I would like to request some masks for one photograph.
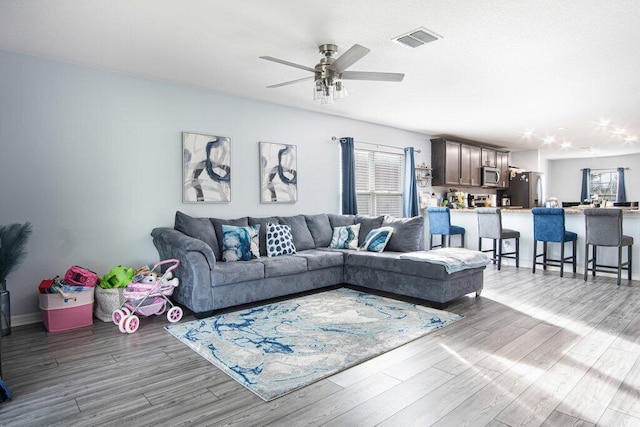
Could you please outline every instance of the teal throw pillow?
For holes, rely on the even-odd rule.
[[[296,252],[296,248],[294,244],[290,226],[283,224],[278,224],[266,223],[266,248],[268,257],[273,257],[282,255],[295,254]]]
[[[382,252],[385,248],[387,244],[390,239],[394,229],[391,227],[381,227],[372,230],[368,233],[365,239],[358,249],[359,250],[364,250],[374,252]]]
[[[259,234],[260,224],[242,227],[222,224],[222,231],[223,238],[222,247],[222,252],[221,259],[226,262],[241,261],[245,261],[259,257]]]
[[[355,224],[347,226],[339,227],[335,227],[333,230],[333,234],[331,242],[329,247],[336,249],[354,249],[354,250],[358,248],[358,241],[360,226],[360,224]]]

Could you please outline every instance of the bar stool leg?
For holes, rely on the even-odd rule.
[[[629,245],[628,248],[628,280],[631,281],[632,279],[632,245]]]
[[[501,268],[502,252],[502,239],[499,239],[498,242],[498,269],[500,272]]]
[[[622,246],[618,246],[618,263],[617,282],[618,287],[621,283],[622,262]]]
[[[533,272],[534,274],[536,270],[537,258],[537,240],[534,239],[533,258],[532,274]]]
[[[595,245],[593,245],[592,252],[592,276],[594,277],[596,276],[597,262],[597,246]]]
[[[464,248],[465,246],[465,234],[461,234],[461,247]]]
[[[574,274],[577,273],[577,240],[574,240],[572,244],[573,256],[573,272]]]
[[[433,248],[433,234],[430,234],[430,236],[429,249],[432,250]]]
[[[515,239],[516,243],[515,245],[516,249],[516,268],[519,268],[519,238],[517,238]]]
[[[496,239],[492,239],[493,248],[492,257],[493,258],[492,261],[494,265],[498,262],[498,260],[496,256],[497,251],[496,250],[497,241]]]
[[[547,254],[548,246],[547,241],[544,241],[543,244],[543,270],[547,271]]]
[[[561,279],[563,276],[565,259],[565,243],[563,242],[561,242],[561,247],[560,266],[560,275]]]
[[[584,270],[583,279],[586,283],[588,274],[589,268],[589,245],[587,242],[585,245],[585,257]]]
[[[480,236],[478,239],[478,251],[482,252],[482,239]]]

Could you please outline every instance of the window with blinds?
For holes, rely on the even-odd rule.
[[[382,215],[386,214],[402,218],[402,188],[404,161],[404,156],[400,154],[361,149],[355,149],[355,172],[357,205],[359,214],[366,215]]]

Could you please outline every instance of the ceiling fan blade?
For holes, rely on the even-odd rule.
[[[346,71],[342,73],[342,79],[347,80],[371,80],[378,81],[401,82],[405,75],[402,73],[396,73],[374,72],[350,71]]]
[[[298,83],[304,81],[310,80],[314,78],[314,76],[308,76],[310,77],[306,77],[299,79],[269,86],[266,87],[269,88],[276,88],[292,84]]]
[[[297,68],[315,73],[315,69],[302,65],[294,63],[280,59],[269,56],[260,56],[260,58],[285,65]]]
[[[370,52],[368,48],[355,44],[349,49],[345,52],[339,57],[327,68],[338,73],[341,73]]]

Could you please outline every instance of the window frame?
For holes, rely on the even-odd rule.
[[[615,202],[617,197],[617,185],[618,175],[616,169],[610,169],[605,169],[591,170],[589,173],[589,194],[592,196],[597,194],[599,199],[599,200],[603,200]],[[607,174],[611,177],[606,183],[608,183],[609,191],[601,195],[601,191],[597,191],[598,189],[602,189],[604,185],[599,184],[598,188],[594,188],[594,175],[599,177],[598,181],[601,182],[601,176]]]
[[[360,147],[354,147],[355,166],[356,190],[356,199],[359,212],[365,212],[369,215],[373,216],[384,215],[391,215],[397,217],[402,217],[403,190],[404,170],[404,154],[384,150]],[[393,190],[385,189],[383,190],[376,188],[376,166],[378,166],[378,173],[380,173],[380,167],[384,168],[385,164],[375,157],[378,156],[382,159],[386,156],[391,156],[396,157],[397,162],[400,166],[399,173],[389,177],[386,182],[396,180],[399,186]],[[397,210],[392,212],[388,211],[380,211],[381,199],[389,196],[398,198],[398,202],[396,206]],[[367,159],[368,178],[364,186],[359,178],[363,175],[359,171],[358,165],[359,161],[358,157],[366,155]],[[391,170],[395,167],[395,162],[387,162],[386,166]],[[365,198],[367,202],[367,210],[362,204]]]

